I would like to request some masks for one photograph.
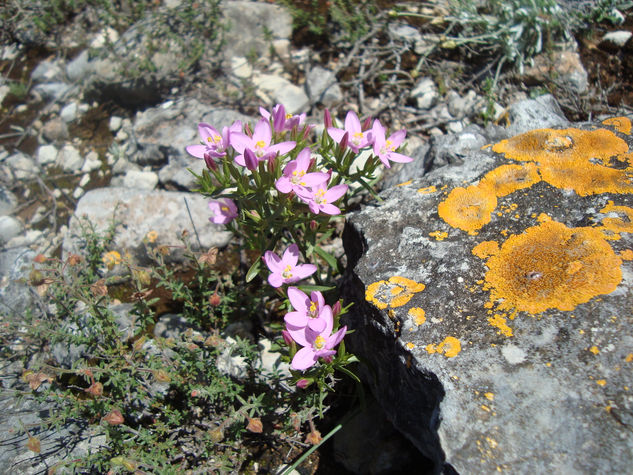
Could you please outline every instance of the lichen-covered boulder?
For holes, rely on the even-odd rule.
[[[347,298],[355,303],[346,323],[354,332],[348,336],[349,347],[366,362],[364,375],[391,420],[435,464],[436,472],[457,473],[628,473],[633,452],[633,238],[633,142],[630,119],[621,116],[598,124],[533,130],[486,146],[465,158],[462,166],[439,169],[422,178],[382,192],[383,201],[350,216],[343,237],[349,264],[343,288]]]

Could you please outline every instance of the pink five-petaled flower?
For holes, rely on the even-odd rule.
[[[333,326],[333,317],[331,307],[325,304],[321,312],[321,317],[325,322],[325,326],[322,331],[316,332],[307,326],[302,329],[295,329],[292,327],[287,327],[288,331],[296,343],[303,347],[295,354],[291,363],[292,369],[304,371],[314,365],[320,358],[329,358],[337,353],[333,348],[339,344],[345,335],[346,327],[344,327],[332,334]]]
[[[344,184],[339,184],[327,189],[327,183],[324,182],[313,188],[312,186],[310,190],[297,191],[297,196],[305,202],[307,203],[311,211],[316,214],[320,212],[331,215],[338,215],[341,211],[338,207],[332,204],[344,195],[348,191],[348,186]]]
[[[213,127],[206,123],[198,123],[198,130],[202,143],[194,145],[187,146],[186,151],[191,155],[198,158],[204,159],[207,163],[214,158],[220,158],[226,155],[226,151],[230,144],[230,137],[232,133],[241,133],[242,129],[242,125],[240,121],[236,121],[229,127],[224,127],[221,134]]]
[[[208,205],[210,210],[214,215],[208,219],[215,224],[227,224],[238,216],[237,207],[231,199],[226,198],[222,198],[217,201],[210,201]]]
[[[406,132],[404,129],[394,132],[390,137],[386,139],[386,131],[380,122],[376,119],[373,124],[372,128],[373,146],[373,152],[387,168],[390,168],[389,160],[396,162],[405,163],[413,161],[411,157],[395,152],[396,149],[401,145],[405,138]]]
[[[306,112],[299,115],[293,115],[286,112],[284,106],[278,103],[272,110],[273,128],[275,132],[281,132],[285,130],[291,130],[295,127],[300,127],[306,118]],[[270,120],[272,114],[260,106],[259,112],[266,120]]]
[[[318,269],[314,264],[305,264],[297,265],[299,257],[299,249],[297,244],[292,244],[286,250],[281,258],[270,250],[265,252],[263,258],[271,273],[268,278],[270,285],[277,288],[284,284],[294,283],[311,275]]]
[[[289,162],[283,170],[283,175],[276,181],[275,186],[280,193],[289,193],[290,191],[301,192],[306,192],[307,187],[317,186],[329,179],[329,174],[322,172],[315,172],[307,173],[311,163],[310,156],[310,149],[306,147],[298,154],[296,159]]]
[[[274,158],[278,153],[283,155],[293,149],[296,144],[294,141],[289,141],[271,145],[272,135],[270,124],[266,119],[261,119],[255,126],[252,137],[242,133],[236,133],[231,135],[231,145],[239,154],[233,160],[242,167],[247,165],[244,154],[245,150],[249,150],[254,154],[258,161],[262,161]]]
[[[345,134],[348,133],[348,140],[347,144],[356,154],[361,149],[371,144],[370,137],[367,131],[362,131],[362,127],[359,119],[356,113],[352,111],[349,111],[346,116],[344,129],[329,127],[327,131],[334,141],[340,144]]]
[[[321,292],[313,291],[310,297],[296,287],[288,287],[287,294],[289,299],[295,311],[286,313],[284,319],[289,328],[294,328],[298,329],[308,327],[317,333],[323,331],[326,325],[326,321],[321,315],[326,303]]]

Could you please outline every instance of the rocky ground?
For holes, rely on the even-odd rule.
[[[538,109],[510,116],[510,105],[546,92],[553,93],[562,115],[575,122],[633,112],[633,19],[629,14],[617,25],[605,20],[574,31],[575,35],[538,57],[520,73],[509,67],[495,75],[498,59],[469,45],[459,48],[441,47],[447,25],[438,20],[449,14],[443,1],[407,6],[417,17],[388,15],[395,2],[386,2],[361,36],[315,34],[306,27],[294,28],[289,10],[269,2],[227,1],[221,5],[228,26],[223,45],[204,28],[195,58],[187,55],[197,29],[182,33],[179,13],[187,2],[165,0],[133,25],[103,27],[96,10],[88,8],[72,16],[49,35],[39,36],[26,23],[5,29],[0,57],[0,237],[1,313],[15,316],[37,303],[37,296],[17,279],[27,276],[29,263],[36,254],[60,255],[75,246],[73,215],[85,215],[104,226],[111,217],[107,200],[125,198],[126,206],[119,217],[126,223],[126,234],[118,237],[120,246],[136,250],[149,229],[157,231],[163,244],[172,244],[180,231],[191,224],[190,210],[203,247],[224,245],[231,237],[206,220],[204,203],[190,191],[195,182],[187,167],[199,172],[204,164],[189,157],[183,147],[198,141],[196,123],[203,121],[222,127],[236,119],[251,120],[258,116],[258,107],[283,103],[290,113],[308,112],[309,121],[319,125],[325,106],[341,119],[349,108],[408,131],[409,151],[417,160],[407,171],[395,169],[385,184],[407,181],[412,169],[420,176],[436,168],[463,161],[465,155],[458,146],[477,125],[496,124],[520,129],[526,114],[539,114]],[[4,368],[3,385],[15,385],[22,368],[9,357]],[[165,33],[155,45],[159,18],[172,18],[172,35]],[[6,457],[4,468],[28,459],[27,452],[16,449]],[[3,434],[13,431],[16,419],[4,420]],[[15,409],[12,398],[2,400],[8,412]],[[350,462],[348,467],[361,474],[366,467]],[[38,408],[20,407],[34,418]],[[474,133],[472,147],[481,147]],[[5,334],[3,344],[15,344]],[[496,88],[486,87],[496,78]]]

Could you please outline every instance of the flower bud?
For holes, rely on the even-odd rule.
[[[286,344],[291,345],[295,342],[294,341],[291,336],[289,332],[286,330],[282,330],[282,336]]]
[[[77,265],[81,262],[81,256],[80,256],[76,254],[70,254],[67,261],[69,266],[73,267]]]
[[[371,128],[372,117],[370,116],[366,118],[362,126],[361,130],[367,130]]]
[[[95,397],[101,396],[103,393],[103,387],[102,383],[98,382],[94,382],[91,386],[84,390],[88,393]]]
[[[349,140],[349,133],[347,132],[345,132],[339,144],[340,148],[343,150],[346,148]]]
[[[304,388],[308,387],[311,382],[308,380],[304,378],[297,381],[296,386],[301,389],[306,389]]]
[[[317,224],[316,220],[311,220],[309,224],[310,229],[313,231],[316,231],[314,230],[318,229],[318,222]]]
[[[214,292],[209,298],[208,300],[210,305],[213,307],[215,307],[219,306],[221,302],[221,298],[217,292]]]
[[[258,160],[256,156],[253,151],[249,149],[245,149],[244,152],[244,157],[246,168],[250,170],[254,170],[257,169],[258,164]]]
[[[328,109],[326,108],[324,111],[324,120],[323,118],[325,128],[328,129],[326,128],[332,127],[332,120],[331,115]]]
[[[34,262],[38,263],[42,263],[46,262],[48,258],[42,254],[38,254],[34,259]]]
[[[332,305],[332,310],[333,318],[336,318],[340,313],[342,308],[341,301],[339,300]]]
[[[206,165],[208,169],[213,170],[217,170],[217,165],[215,161],[211,155],[207,153],[204,153],[204,160]]]

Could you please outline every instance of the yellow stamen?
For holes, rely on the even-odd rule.
[[[317,349],[322,349],[324,346],[326,342],[325,338],[324,338],[320,335],[318,336],[317,336],[314,342],[314,348]]]

